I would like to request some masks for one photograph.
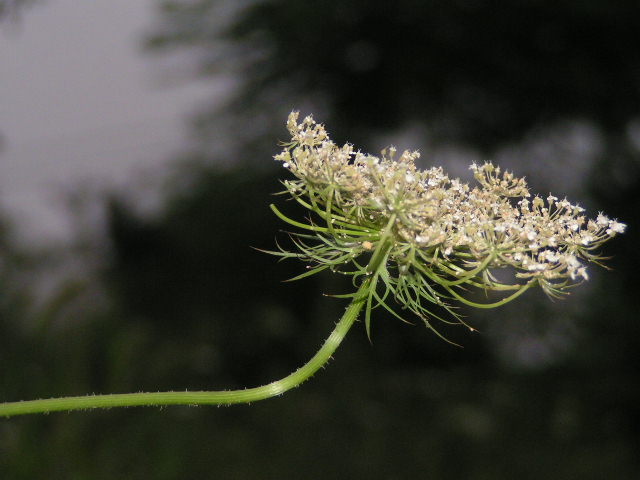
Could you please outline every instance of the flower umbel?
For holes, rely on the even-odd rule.
[[[378,157],[357,151],[349,144],[340,147],[331,141],[323,126],[308,116],[299,123],[297,111],[288,117],[287,126],[292,139],[276,157],[296,178],[283,181],[287,193],[313,214],[305,224],[291,219],[272,206],[274,211],[281,219],[303,231],[291,234],[298,251],[271,252],[284,257],[294,257],[309,262],[308,271],[297,277],[302,278],[327,269],[352,276],[356,287],[368,278],[365,324],[369,334],[371,309],[380,306],[401,319],[388,302],[391,298],[418,316],[430,327],[432,318],[451,323],[433,312],[432,305],[438,305],[449,313],[454,323],[462,322],[451,301],[482,308],[501,306],[532,287],[539,286],[551,297],[563,296],[570,287],[589,279],[585,263],[603,260],[596,251],[604,242],[625,230],[625,225],[600,214],[595,220],[586,219],[583,208],[550,195],[546,199],[531,195],[524,180],[488,162],[470,167],[478,184],[473,186],[448,177],[440,166],[421,171],[414,164],[420,153],[404,151],[396,158],[396,148],[390,147]],[[476,303],[474,290],[500,293],[502,298],[492,303]],[[497,269],[511,269],[513,280],[508,282],[497,278]]]

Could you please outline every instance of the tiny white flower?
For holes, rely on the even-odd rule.
[[[608,225],[610,221],[608,217],[602,213],[599,213],[596,219],[596,224],[601,227],[606,226]]]
[[[575,256],[570,254],[566,256],[566,262],[569,267],[573,269],[576,269],[581,266],[581,264]]]
[[[556,252],[552,251],[546,251],[545,260],[552,263],[556,263],[559,261],[560,257]]]
[[[611,221],[609,224],[609,228],[606,233],[608,234],[615,233],[624,233],[626,226],[627,225],[616,221]]]
[[[593,240],[593,238],[591,235],[587,234],[584,234],[581,240],[582,245],[586,246],[590,244]]]

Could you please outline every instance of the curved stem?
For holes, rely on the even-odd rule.
[[[286,377],[263,386],[248,389],[225,391],[202,391],[134,393],[67,397],[4,403],[0,404],[0,417],[4,417],[58,411],[82,410],[100,408],[144,406],[187,405],[227,405],[259,401],[279,395],[299,385],[308,379],[319,369],[326,364],[342,341],[365,304],[371,279],[366,279],[332,332],[320,349],[304,366]]]
[[[491,303],[478,303],[470,301],[461,296],[456,292],[448,286],[443,287],[454,297],[461,302],[467,305],[478,308],[489,309],[498,307],[503,305],[513,300],[522,294],[534,285],[535,281],[532,280],[525,284],[520,286],[520,288],[514,293],[509,296],[502,299],[498,301]]]

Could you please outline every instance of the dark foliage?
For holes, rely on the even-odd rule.
[[[45,322],[42,331],[16,326],[25,318],[24,298],[0,290],[0,361],[11,374],[3,381],[2,398],[165,389],[217,389],[256,385],[285,375],[308,359],[341,314],[344,303],[321,295],[349,290],[342,280],[331,275],[289,284],[280,281],[301,272],[302,265],[282,263],[249,247],[273,249],[275,239],[288,240],[267,206],[280,188],[268,160],[276,150],[274,139],[285,137],[282,122],[291,107],[310,108],[344,140],[367,144],[376,133],[418,122],[439,139],[489,152],[560,120],[582,119],[594,124],[603,137],[603,152],[582,192],[598,207],[630,225],[628,233],[608,245],[614,270],[594,276],[579,306],[530,296],[488,316],[466,312],[483,333],[447,332],[464,350],[445,344],[420,326],[404,326],[380,313],[373,329],[372,346],[358,323],[330,366],[310,382],[283,397],[254,405],[223,408],[134,409],[18,419],[0,423],[1,478],[308,478],[634,479],[639,469],[640,432],[637,301],[638,240],[638,151],[626,132],[640,113],[640,55],[637,51],[640,9],[635,1],[418,1],[261,1],[163,1],[161,22],[148,44],[159,50],[182,48],[197,56],[200,75],[236,75],[240,84],[222,110],[202,109],[195,126],[201,143],[208,146],[198,168],[185,166],[186,182],[175,188],[158,217],[145,220],[117,198],[110,202],[111,257],[101,279],[108,295],[108,307],[91,306],[77,322]],[[528,367],[497,353],[502,338],[492,332],[514,328],[530,317],[535,322],[518,343],[521,350],[537,344],[534,329],[561,322],[577,326],[566,347],[548,362]],[[222,171],[214,165],[222,160],[211,140],[227,136],[235,166]],[[0,284],[16,285],[16,272],[0,269]]]
[[[165,28],[149,40],[157,48],[191,47],[200,58],[200,74],[215,75],[229,70],[242,72],[246,87],[240,90],[233,108],[258,113],[266,103],[288,102],[311,99],[322,111],[325,122],[353,137],[356,128],[364,135],[374,129],[386,129],[414,121],[425,122],[444,137],[486,149],[504,141],[517,138],[531,128],[568,117],[595,119],[605,131],[618,131],[637,115],[640,98],[640,53],[637,48],[640,23],[636,1],[536,1],[511,2],[489,1],[404,0],[393,2],[369,0],[301,2],[294,0],[272,0],[250,3],[234,16],[228,13],[231,2],[202,0],[194,2],[163,1]],[[216,19],[226,14],[233,18],[229,23],[213,29]]]

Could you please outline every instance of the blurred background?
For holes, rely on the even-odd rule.
[[[442,332],[465,347],[450,346],[422,327],[402,324],[380,312],[374,319],[371,345],[357,323],[329,366],[303,386],[281,397],[253,405],[222,408],[123,409],[0,420],[0,477],[4,479],[366,478],[381,479],[636,479],[640,471],[640,384],[637,358],[640,347],[637,294],[640,133],[640,6],[633,0],[424,1],[332,0],[146,0],[142,1],[0,0],[0,401],[93,393],[241,388],[265,383],[290,373],[311,358],[346,306],[321,294],[350,291],[340,278],[320,276],[289,284],[280,281],[300,273],[302,265],[280,262],[251,248],[272,248],[282,226],[268,209],[282,173],[271,159],[287,136],[283,123],[292,108],[316,115],[339,144],[347,141],[372,154],[389,144],[422,151],[422,166],[441,165],[452,175],[470,182],[468,164],[489,159],[528,178],[532,190],[580,202],[594,218],[600,210],[630,226],[605,249],[611,271],[590,267],[591,280],[565,300],[552,302],[535,291],[498,310],[464,312],[480,334],[445,327]]]

